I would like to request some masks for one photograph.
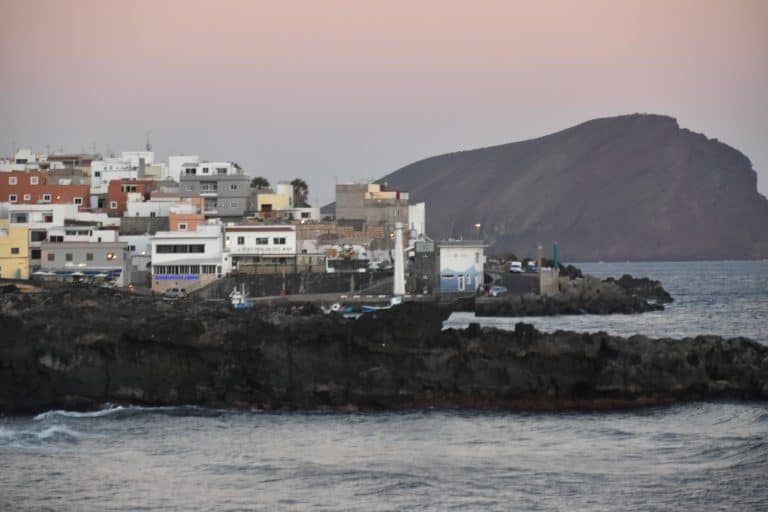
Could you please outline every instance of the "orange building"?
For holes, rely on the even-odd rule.
[[[151,192],[155,189],[157,183],[153,180],[120,179],[122,180],[110,180],[107,192],[107,202],[106,207],[108,215],[113,216],[122,216],[127,207],[128,194],[133,193],[141,194],[145,200],[150,199]]]
[[[204,199],[200,197],[186,198],[177,206],[172,207],[169,216],[169,227],[170,231],[196,231],[200,225],[205,223],[205,217],[203,213]]]
[[[48,176],[47,171],[12,171],[10,172],[0,172],[0,202],[8,202],[14,204],[76,204],[85,207],[89,206],[90,188],[89,184],[61,184]]]

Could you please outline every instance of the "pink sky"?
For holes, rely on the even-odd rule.
[[[405,2],[111,1],[0,1],[0,64],[4,70],[0,92],[0,153],[8,154],[14,146],[73,150],[140,149],[148,129],[157,154],[192,152],[208,158],[239,161],[250,173],[274,180],[305,176],[313,191],[310,200],[331,200],[334,177],[342,180],[378,177],[415,160],[441,153],[514,141],[550,133],[591,118],[635,112],[663,113],[677,117],[681,125],[731,144],[753,160],[762,193],[768,193],[768,30],[768,2],[758,1]]]

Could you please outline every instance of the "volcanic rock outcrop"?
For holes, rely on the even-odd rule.
[[[729,340],[708,336],[678,340],[563,332],[544,334],[522,323],[512,332],[481,328],[475,324],[464,330],[441,330],[448,311],[432,304],[409,303],[352,321],[320,313],[315,305],[276,305],[235,312],[227,306],[188,299],[174,303],[101,289],[61,288],[35,294],[7,293],[0,295],[0,413],[28,413],[54,408],[94,408],[106,402],[158,405],[198,404],[209,406],[317,409],[361,408],[388,409],[432,407],[581,408],[629,407],[683,400],[719,398],[768,399],[768,348],[743,338]]]
[[[504,295],[497,297],[480,297],[475,300],[473,305],[466,305],[468,309],[473,309],[477,316],[540,316],[578,314],[633,314],[664,310],[664,305],[674,300],[658,281],[647,278],[635,278],[629,275],[623,275],[620,279],[609,278],[602,280],[588,275],[584,277],[560,278],[560,293],[545,295],[529,293],[520,296]]]

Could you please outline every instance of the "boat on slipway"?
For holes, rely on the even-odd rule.
[[[253,302],[248,299],[248,291],[245,287],[245,285],[241,285],[240,289],[235,288],[230,292],[229,297],[232,305],[234,309],[247,309],[253,307]]]

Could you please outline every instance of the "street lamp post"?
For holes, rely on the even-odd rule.
[[[481,224],[479,223],[475,223],[474,226],[476,230],[476,237],[479,241],[480,239],[480,234]]]

